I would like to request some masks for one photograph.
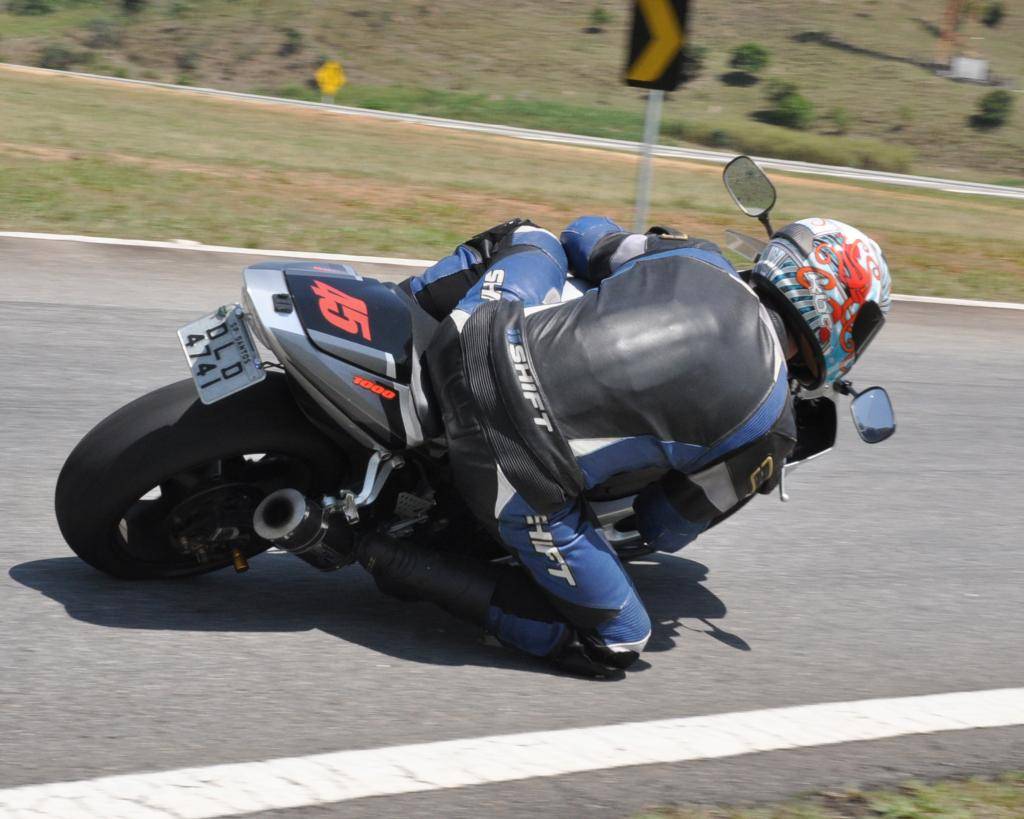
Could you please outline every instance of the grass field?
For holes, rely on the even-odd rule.
[[[925,784],[912,782],[894,790],[864,791],[836,791],[781,803],[753,808],[715,808],[667,809],[646,813],[635,819],[960,819],[1018,819],[1024,815],[1024,773],[1011,773],[992,779],[977,778]]]
[[[201,98],[185,94],[0,70],[0,228],[10,230],[50,231],[154,239],[184,238],[230,245],[432,257],[482,228],[513,215],[525,215],[556,230],[580,212],[607,213],[630,225],[636,159],[626,155],[379,122],[321,112]],[[1018,261],[1024,254],[1024,202],[895,189],[807,177],[778,175],[778,222],[821,213],[855,223],[876,237],[887,250],[899,292],[1024,301],[1024,278]],[[737,212],[721,186],[718,167],[668,160],[657,162],[651,219],[719,240],[726,226],[757,232],[760,227]]]
[[[0,57],[36,65],[48,46],[63,46],[75,66],[94,71],[247,90],[260,89],[308,94],[313,70],[326,57],[341,57],[350,81],[338,100],[582,132],[639,136],[643,94],[620,83],[629,12],[626,0],[522,0],[514,4],[476,3],[465,0],[319,0],[149,0],[141,14],[122,14],[120,0],[46,0],[56,11],[30,17],[0,12]],[[967,125],[984,87],[942,79],[924,65],[934,59],[944,0],[866,0],[860,4],[806,0],[737,0],[729,3],[695,3],[691,40],[707,50],[705,72],[691,85],[670,96],[665,110],[667,138],[730,147],[763,154],[1001,181],[1024,179],[1024,111],[1001,128],[982,132]],[[994,73],[1017,85],[1024,73],[1024,7],[1006,1],[1007,16],[996,29],[971,20],[962,29],[967,48],[990,59]],[[764,87],[771,78],[792,80],[815,105],[819,115],[810,131],[800,132],[758,122],[755,115],[766,106]],[[761,81],[747,88],[727,82],[729,50],[746,41],[762,42],[772,56]],[[838,109],[845,111],[843,129],[829,115]]]

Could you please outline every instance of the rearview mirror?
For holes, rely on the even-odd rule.
[[[760,218],[769,213],[776,201],[776,191],[771,181],[750,157],[743,155],[736,157],[727,164],[723,172],[723,183],[737,205],[748,216]]]
[[[851,403],[851,414],[858,433],[863,441],[870,444],[881,442],[892,436],[897,428],[891,401],[885,389],[876,385],[859,393]]]

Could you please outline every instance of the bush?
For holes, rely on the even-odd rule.
[[[1002,126],[1008,119],[1013,107],[1013,97],[1009,91],[999,89],[990,92],[981,97],[978,104],[978,112],[972,119],[972,124],[978,127],[992,128]]]
[[[688,42],[684,46],[682,54],[684,63],[683,72],[685,77],[690,80],[695,79],[703,73],[705,62],[709,49],[705,46],[694,45]]]
[[[303,36],[301,32],[293,28],[286,28],[284,31],[284,40],[278,50],[278,55],[282,57],[292,56],[301,50],[303,46]]]
[[[814,108],[812,103],[804,96],[795,91],[785,95],[776,101],[774,107],[769,113],[771,123],[799,130],[805,130],[810,127],[814,119]]]
[[[1005,8],[1002,0],[995,0],[988,4],[982,13],[981,19],[984,25],[991,28],[997,27],[1002,21],[1005,15]]]
[[[848,110],[840,106],[834,108],[829,111],[828,116],[834,126],[837,133],[844,134],[848,132],[852,119]]]
[[[789,81],[777,79],[772,79],[767,81],[765,88],[765,96],[770,100],[774,102],[779,102],[784,97],[798,92],[797,86],[793,83]]]
[[[607,10],[598,4],[591,11],[589,17],[590,25],[593,27],[602,27],[609,24],[613,19]]]
[[[38,65],[44,68],[59,70],[69,70],[74,64],[81,62],[82,56],[62,45],[56,44],[51,44],[44,47],[40,55]]]
[[[89,33],[85,41],[86,46],[97,49],[115,48],[121,44],[122,36],[120,27],[111,20],[104,18],[98,18],[88,22],[86,27]]]
[[[147,4],[147,0],[121,0],[122,6],[125,12],[134,13],[141,11]]]
[[[199,63],[200,55],[194,50],[190,50],[180,53],[176,57],[176,65],[181,71],[186,72],[192,71],[196,69]]]
[[[53,0],[7,0],[6,9],[9,13],[16,15],[41,15],[51,13],[54,9],[54,5]]]
[[[767,66],[770,60],[770,53],[766,48],[756,43],[747,43],[737,47],[732,53],[729,65],[736,70],[752,74],[757,74]]]

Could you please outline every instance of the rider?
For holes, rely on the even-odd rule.
[[[751,499],[776,487],[783,464],[795,445],[794,392],[830,386],[846,373],[883,323],[891,289],[887,265],[878,245],[854,228],[829,219],[805,219],[777,231],[746,283],[714,244],[655,227],[645,234],[630,233],[606,217],[577,218],[559,238],[525,220],[512,220],[479,234],[402,288],[442,324],[427,354],[429,373],[442,413],[455,484],[478,518],[500,539],[522,567],[461,560],[377,534],[362,539],[358,557],[385,590],[428,600],[480,625],[504,643],[579,673],[605,675],[633,664],[650,636],[650,620],[636,590],[594,518],[584,493],[611,480],[635,493],[636,526],[649,547],[674,552]],[[589,287],[579,298],[562,298],[570,273]]]

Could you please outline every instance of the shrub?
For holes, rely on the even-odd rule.
[[[115,48],[121,44],[122,36],[121,30],[117,24],[107,18],[98,18],[88,22],[86,27],[89,33],[85,41],[86,45],[91,48],[100,49]]]
[[[278,55],[282,57],[287,57],[295,54],[301,50],[303,46],[303,36],[301,32],[291,27],[284,29],[284,40],[278,50]]]
[[[848,132],[852,119],[851,115],[846,108],[840,106],[834,108],[829,111],[828,116],[834,126],[837,133],[844,134]]]
[[[986,7],[982,13],[981,19],[984,25],[991,28],[997,27],[1002,21],[1005,15],[1005,8],[1002,0],[992,0]]]
[[[812,124],[814,117],[814,108],[812,103],[804,96],[795,91],[785,95],[776,101],[774,107],[770,112],[770,119],[772,123],[799,130],[805,130]]]
[[[45,68],[60,70],[67,70],[77,63],[81,61],[81,55],[60,44],[51,44],[44,47],[40,55],[38,65]]]
[[[147,4],[147,0],[121,0],[122,8],[129,13],[135,13],[141,11]]]
[[[708,51],[706,46],[694,45],[688,42],[684,45],[683,52],[683,56],[684,66],[683,71],[686,78],[692,80],[700,76],[703,72]]]
[[[593,27],[602,27],[609,24],[611,22],[612,18],[610,14],[606,9],[599,5],[596,5],[591,11],[589,17],[590,25]]]
[[[752,74],[757,74],[769,64],[770,54],[766,48],[756,43],[747,43],[734,48],[730,61],[730,66],[736,70]]]
[[[897,117],[895,130],[900,130],[908,127],[914,122],[915,116],[914,109],[909,105],[903,104],[897,110]]]
[[[176,57],[176,64],[179,69],[184,72],[194,71],[197,67],[199,62],[199,54],[194,50],[190,50],[180,53]]]
[[[6,9],[9,13],[16,15],[41,15],[51,13],[54,9],[54,5],[53,0],[7,0]]]
[[[978,127],[992,128],[1002,126],[1008,119],[1013,107],[1013,97],[1010,92],[1003,89],[999,89],[989,92],[981,97],[978,104],[978,112],[972,119],[972,124]]]
[[[777,79],[769,79],[765,86],[765,96],[770,100],[774,102],[778,102],[784,97],[791,94],[797,93],[798,89],[796,85],[789,81]]]

